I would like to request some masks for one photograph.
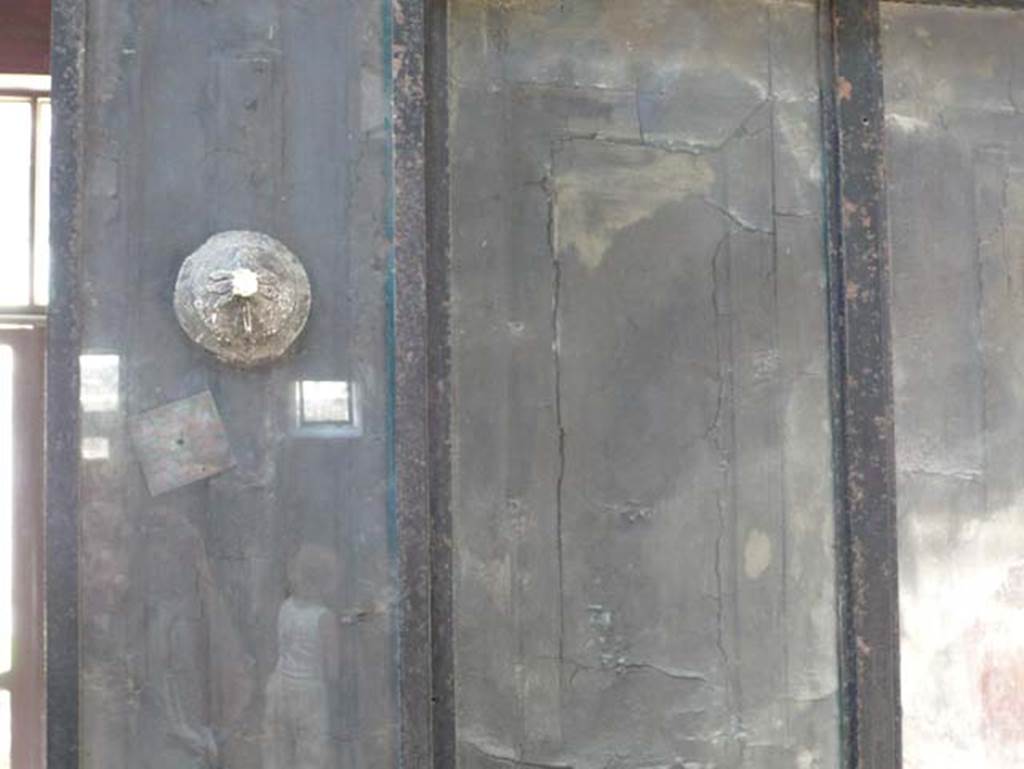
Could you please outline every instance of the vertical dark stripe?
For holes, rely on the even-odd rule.
[[[400,731],[400,766],[404,769],[428,769],[432,763],[432,682],[430,590],[431,586],[431,543],[428,423],[427,263],[425,134],[426,130],[425,31],[424,0],[392,0],[393,36],[392,40],[394,200],[394,460],[400,591],[399,663]]]
[[[878,0],[831,0],[824,4],[823,109],[828,173],[830,316],[838,539],[841,666],[841,704],[846,765],[852,769],[897,769],[900,765],[899,653],[895,469],[890,319],[890,256],[887,237],[884,166],[884,113]]]
[[[45,552],[46,610],[47,769],[76,769],[78,764],[79,686],[78,625],[78,524],[77,517],[79,442],[78,427],[78,354],[79,348],[77,296],[79,280],[82,137],[83,77],[85,46],[85,0],[54,0],[53,9],[52,69],[53,131],[51,178],[51,300],[48,326],[46,392],[46,548]]]
[[[451,509],[449,292],[449,196],[448,117],[447,0],[425,0],[426,156],[427,311],[429,400],[431,561],[432,720],[433,760],[434,769],[453,769],[455,765],[454,660],[452,580],[452,532]]]

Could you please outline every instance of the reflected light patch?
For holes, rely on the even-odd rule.
[[[114,354],[85,354],[80,357],[80,399],[83,412],[108,412],[117,410],[119,402],[119,356]]]
[[[109,460],[110,456],[110,445],[109,441],[106,437],[96,436],[87,436],[82,439],[81,450],[81,455],[84,460],[89,461]]]
[[[347,426],[353,424],[351,387],[348,381],[322,381],[304,380],[297,383],[296,394],[300,426]]]

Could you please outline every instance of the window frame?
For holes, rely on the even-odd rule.
[[[31,323],[45,323],[46,309],[48,302],[41,302],[37,292],[37,268],[40,255],[38,245],[37,211],[39,174],[39,138],[40,114],[43,103],[51,105],[51,126],[52,124],[52,100],[49,87],[37,87],[6,86],[0,76],[0,101],[29,102],[31,111],[31,128],[29,182],[29,199],[28,292],[29,302],[24,305],[14,305],[0,304],[0,319],[25,321]],[[20,79],[29,79],[25,76],[14,76]]]
[[[37,234],[36,218],[41,104],[51,101],[48,78],[20,73],[11,78],[0,76],[0,99],[29,103],[31,112],[29,203],[28,305],[0,305],[0,345],[11,346],[15,359],[13,433],[14,446],[13,489],[13,569],[14,657],[10,671],[0,674],[0,690],[9,691],[11,699],[11,765],[20,769],[41,769],[45,764],[45,679],[44,672],[45,616],[44,530],[45,526],[44,486],[45,466],[44,443],[45,426],[44,413],[47,304],[39,301],[36,290]]]
[[[43,567],[44,407],[45,329],[39,325],[9,323],[0,315],[0,345],[12,347],[15,366],[13,376],[13,408],[12,595],[14,627],[12,667],[0,676],[0,690],[9,691],[11,699],[11,766],[20,769],[43,769],[44,680],[42,651],[44,642],[43,603],[44,576]]]

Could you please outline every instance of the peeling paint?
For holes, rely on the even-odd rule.
[[[574,153],[583,161],[574,163],[569,171],[556,177],[557,244],[560,249],[569,248],[586,267],[593,270],[601,266],[615,236],[622,230],[653,215],[662,206],[679,201],[690,195],[710,195],[716,172],[705,158],[641,147],[612,146],[605,143],[572,142]],[[588,154],[594,156],[594,163],[588,164],[585,159]]]
[[[771,538],[765,533],[755,529],[748,533],[744,549],[744,572],[748,579],[757,580],[768,570],[771,565],[773,557],[773,547]]]
[[[837,94],[841,102],[842,101],[847,101],[851,99],[853,94],[853,85],[850,81],[843,77],[839,77],[837,81]]]

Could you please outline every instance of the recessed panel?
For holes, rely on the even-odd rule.
[[[831,449],[816,8],[803,2],[456,0],[450,4],[452,238],[451,257],[452,431],[456,741],[462,769],[496,769],[508,766],[835,769],[840,766]]]
[[[84,36],[79,197],[75,318],[81,339],[78,492],[80,605],[79,769],[267,769],[395,767],[399,751],[396,585],[389,369],[393,366],[387,299],[392,276],[391,3],[277,0],[141,3],[130,0],[90,0]],[[199,271],[175,306],[175,286],[187,258],[212,240],[223,247],[223,260]],[[260,252],[272,238],[301,260],[302,280]],[[308,382],[299,410],[311,427],[297,427],[296,382]],[[180,325],[175,311],[204,323],[201,335]],[[37,258],[36,296],[45,295],[45,269]],[[348,388],[349,372],[359,372],[358,403]],[[39,112],[40,136],[48,119],[45,106]],[[45,251],[37,231],[37,257]]]
[[[1024,764],[1024,378],[1024,121],[1019,106],[1024,103],[1024,12],[1009,10],[892,4],[882,6],[887,148],[886,166],[893,272],[892,324],[898,481],[903,749],[907,769],[958,769],[965,766],[1014,769]]]

